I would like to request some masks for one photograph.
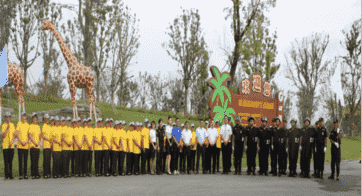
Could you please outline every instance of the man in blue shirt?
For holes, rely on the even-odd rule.
[[[202,119],[200,119],[200,128],[199,126],[196,130],[197,146],[197,152],[196,169],[196,174],[198,174],[199,170],[199,163],[200,157],[201,155],[202,163],[202,168],[204,174],[206,170],[205,164],[206,160],[205,159],[205,151],[206,147],[205,138],[205,131],[206,131],[204,127],[203,128],[204,120]]]
[[[173,127],[172,131],[173,141],[174,139],[173,146],[173,151],[174,155],[172,156],[175,157],[171,159],[174,170],[174,174],[177,175],[179,174],[178,167],[178,161],[181,145],[180,146],[181,132],[181,128],[179,126],[179,118],[176,118],[176,126]]]

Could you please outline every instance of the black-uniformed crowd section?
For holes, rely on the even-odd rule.
[[[114,128],[112,119],[106,119],[107,129],[103,128],[103,119],[97,119],[98,128],[94,129],[88,126],[89,130],[93,129],[93,140],[94,144],[84,151],[80,150],[85,143],[79,144],[79,140],[76,132],[72,135],[67,134],[72,129],[71,122],[75,131],[79,125],[80,118],[68,119],[51,118],[49,127],[55,127],[54,122],[68,123],[62,133],[54,131],[51,135],[42,135],[41,141],[46,140],[53,143],[51,148],[43,149],[44,165],[43,178],[76,177],[91,176],[93,149],[96,176],[154,174],[161,175],[165,173],[177,175],[181,173],[188,174],[194,173],[198,175],[200,166],[203,174],[214,174],[219,171],[220,148],[222,153],[223,174],[231,173],[232,153],[234,158],[233,162],[235,170],[234,175],[241,175],[241,168],[244,152],[246,156],[247,168],[247,175],[255,175],[256,169],[256,160],[257,154],[259,161],[259,175],[287,175],[287,168],[289,171],[288,177],[294,177],[298,175],[296,171],[298,156],[300,156],[300,177],[310,178],[310,165],[312,156],[314,160],[314,170],[311,174],[316,178],[323,178],[324,160],[326,151],[327,139],[331,142],[331,167],[332,173],[329,179],[334,179],[335,169],[337,180],[339,175],[341,154],[341,136],[338,132],[338,121],[334,120],[334,127],[330,132],[329,138],[323,123],[323,117],[312,126],[309,119],[305,119],[303,128],[296,128],[296,119],[290,120],[291,128],[286,130],[286,119],[281,122],[279,118],[272,119],[273,126],[266,127],[267,117],[262,117],[262,126],[258,127],[254,126],[254,117],[248,117],[248,126],[241,125],[239,115],[235,120],[236,124],[232,125],[229,117],[225,116],[222,125],[218,120],[208,119],[202,119],[198,128],[186,122],[179,127],[179,119],[175,119],[176,125],[169,117],[167,126],[161,121],[149,123],[146,118],[144,124],[137,122],[129,122],[129,131],[125,132],[126,121],[116,121]],[[10,142],[3,146],[5,179],[13,179],[12,170],[12,162],[14,155],[14,149],[13,144],[16,139],[22,140],[29,139],[29,144],[36,135],[24,135],[18,127],[14,131],[14,125],[8,121],[10,114],[6,114],[6,122],[2,125],[3,140]],[[17,149],[19,160],[19,179],[27,178],[27,157],[30,150],[31,162],[31,176],[36,179],[40,177],[38,170],[39,154],[39,148]],[[64,134],[69,137],[73,146],[71,149],[55,149],[56,142],[64,139]],[[111,134],[105,130],[113,131],[114,143],[107,138]],[[104,148],[94,149],[96,142]],[[166,162],[167,155],[171,155],[171,162]],[[83,120],[83,126],[87,126],[88,119]],[[271,172],[269,168],[269,155],[271,159]],[[103,130],[101,136],[95,130]],[[155,158],[157,159],[156,166],[152,166]],[[33,113],[32,119],[37,119],[37,115]],[[149,146],[145,148],[145,142],[149,142]],[[126,171],[122,169],[126,161]],[[117,144],[119,138],[124,142]],[[54,166],[50,168],[51,158]],[[33,127],[36,127],[36,121],[33,121]],[[124,135],[120,132],[116,133],[120,130],[124,130]],[[24,122],[18,122],[26,127]],[[286,166],[289,159],[289,168]],[[49,115],[44,118],[49,120]],[[144,140],[149,136],[149,141]],[[75,145],[79,145],[78,151]],[[109,150],[113,144],[113,150]],[[71,166],[71,174],[68,173]],[[34,133],[29,129],[29,133]],[[25,112],[22,116],[26,116]],[[110,145],[107,141],[111,141]]]

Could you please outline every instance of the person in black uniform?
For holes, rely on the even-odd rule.
[[[313,150],[312,148],[313,154],[313,159],[314,165],[313,163],[314,167],[314,173],[311,175],[314,176],[316,178],[318,178],[317,173],[317,159],[316,148],[314,148]],[[319,121],[316,121],[315,124],[315,131],[317,132],[319,125]]]
[[[284,149],[283,153],[284,151],[282,162],[283,163],[282,172],[281,174],[286,175],[287,165],[288,154],[287,153],[286,148],[288,148],[288,131],[286,127],[287,120],[285,119],[283,119],[283,125],[282,129],[284,130]]]
[[[277,127],[278,141],[278,160],[279,172],[279,176],[280,178],[281,174],[284,174],[283,168],[284,168],[284,161],[286,154],[286,133],[284,129],[285,128],[279,128],[280,123],[280,119],[278,118],[276,118]]]
[[[303,143],[303,138],[306,138],[306,120],[304,120],[303,126],[304,127],[300,129],[300,136],[301,144],[300,149],[301,147],[300,154],[299,163],[301,172],[299,174],[300,177],[303,177],[304,175],[304,162],[305,146],[304,148],[305,143]]]
[[[289,177],[295,177],[296,174],[297,176],[296,169],[297,163],[299,151],[300,151],[300,136],[301,138],[300,130],[296,127],[297,121],[296,119],[292,119],[291,122],[292,127],[289,129],[288,134],[288,147],[286,150],[288,154],[289,152],[289,168],[290,174],[289,172]]]
[[[268,176],[268,161],[270,148],[272,135],[271,134],[271,130],[267,127],[266,126],[267,122],[267,118],[265,116],[261,118],[262,124],[259,128],[260,131],[259,136],[259,148],[260,146],[259,154],[259,163],[260,167],[259,174],[261,175],[266,174],[264,175]]]
[[[278,143],[278,130],[276,120],[276,118],[274,118],[272,119],[273,127],[271,129],[272,138],[271,149],[271,171],[270,173],[274,175],[272,176],[276,176],[277,174],[277,169],[278,151],[279,146]]]
[[[310,122],[311,121],[307,118],[304,122],[306,123],[306,127],[305,125],[303,133],[302,138],[302,148],[304,148],[304,154],[302,154],[302,158],[304,158],[303,163],[303,176],[306,178],[310,178],[310,173],[309,175],[310,169],[310,163],[312,154],[312,150],[314,147],[314,139],[316,134],[315,129],[309,126]]]
[[[334,120],[334,127],[330,134],[329,138],[331,143],[331,159],[332,157],[331,164],[331,172],[332,170],[331,176],[328,177],[328,179],[334,179],[335,169],[336,166],[337,172],[336,180],[339,180],[340,165],[341,151],[340,144],[341,146],[341,134],[339,134],[338,124],[338,120]]]
[[[158,122],[159,126],[157,130],[157,165],[157,175],[162,175],[163,173],[162,163],[163,163],[164,144],[165,130],[166,124],[162,124],[162,119],[158,119],[160,120]]]
[[[255,176],[255,162],[257,150],[258,132],[259,134],[258,127],[257,129],[254,125],[254,117],[252,116],[251,115],[248,119],[248,123],[249,125],[244,129],[246,129],[247,143],[247,162],[248,168],[247,175],[250,175],[251,171]]]
[[[324,164],[326,148],[327,144],[327,133],[326,129],[323,125],[323,118],[319,118],[319,126],[315,135],[315,147],[317,162],[317,173],[316,177],[318,177],[321,179],[323,179]]]
[[[235,170],[234,175],[241,175],[241,167],[244,145],[244,138],[245,134],[244,127],[240,124],[241,118],[240,120],[240,116],[236,116],[235,121],[236,121],[236,125],[233,128],[233,140],[234,158],[234,166]]]

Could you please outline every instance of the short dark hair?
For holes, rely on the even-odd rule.
[[[154,124],[155,124],[155,123],[154,119],[151,123],[151,125]]]
[[[162,121],[161,117],[158,121],[158,123],[159,125],[161,121],[162,123]]]
[[[184,124],[188,123],[187,119]]]
[[[168,116],[168,121],[171,117],[172,120],[172,117],[170,116]]]
[[[179,120],[178,116],[176,119],[175,117],[175,121]]]
[[[201,119],[200,118],[200,122],[205,120]]]
[[[229,118],[228,117],[227,115],[224,115],[224,119],[225,117]]]
[[[210,123],[212,121],[214,121],[214,119],[210,119]]]

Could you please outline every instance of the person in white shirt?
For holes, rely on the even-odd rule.
[[[200,156],[201,156],[202,162],[202,166],[203,174],[206,170],[205,165],[205,154],[206,144],[206,140],[205,136],[206,132],[205,128],[203,126],[204,120],[202,119],[200,119],[200,128],[199,126],[196,130],[197,151],[196,168],[196,174],[198,174],[199,168],[200,163],[199,165]]]
[[[211,128],[209,128],[206,134],[207,138],[208,136],[209,146],[209,156],[213,158],[213,168],[212,173],[215,174],[216,164],[216,143],[219,136],[217,129],[215,127],[215,123],[213,119],[211,119]],[[210,159],[209,167],[209,171],[211,174],[211,161]]]
[[[228,118],[225,114],[223,121],[223,126],[222,124],[220,132],[221,138],[222,148],[223,174],[228,174],[229,170],[230,172],[231,162],[231,149],[232,145],[231,141],[232,131],[231,127],[228,123]]]
[[[185,162],[187,158],[187,174],[190,174],[191,166],[191,145],[192,135],[191,130],[188,129],[188,124],[189,124],[186,120],[185,124],[185,128],[181,134],[181,138],[183,142],[183,143],[184,160],[183,161]]]
[[[151,124],[151,128],[149,132],[150,138],[150,146],[149,144],[150,148],[150,155],[149,153],[150,161],[150,168],[151,172],[150,170],[151,175],[154,175],[154,161],[156,149],[157,144],[155,127],[155,121],[152,121]]]
[[[165,152],[167,156],[167,173],[170,174],[171,174],[171,172],[170,170],[174,168],[170,168],[171,156],[172,138],[172,127],[173,129],[172,123],[172,119],[169,115],[168,120],[168,125],[166,127],[165,133],[166,137],[165,146],[166,151]],[[165,156],[164,162],[166,161],[166,157]]]

